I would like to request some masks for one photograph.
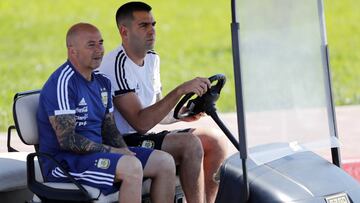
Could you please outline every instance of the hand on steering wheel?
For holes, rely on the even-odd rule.
[[[191,122],[199,120],[200,118],[205,116],[207,114],[204,112],[200,112],[200,113],[193,115],[180,118],[178,119],[185,122]],[[187,113],[189,111],[187,107],[185,106],[183,106],[180,110],[179,114],[181,115],[183,113]]]
[[[216,74],[218,75],[211,76],[209,79],[211,83],[217,80],[216,84],[211,86],[206,93],[199,97],[199,96],[194,99],[190,100],[189,99],[195,94],[193,93],[189,93],[184,96],[179,102],[176,106],[174,112],[174,118],[177,119],[181,119],[199,114],[199,113],[204,112],[215,110],[215,102],[218,100],[220,92],[226,81],[226,79],[225,75],[221,74]],[[186,108],[189,110],[185,112],[180,112],[180,111],[186,102]]]

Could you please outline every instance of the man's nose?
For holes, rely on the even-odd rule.
[[[150,26],[149,34],[150,33],[151,34],[155,34],[155,26]]]
[[[98,44],[96,47],[96,51],[99,52],[103,52],[104,50],[104,46],[102,44]]]

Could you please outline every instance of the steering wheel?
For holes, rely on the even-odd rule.
[[[199,96],[193,99],[189,100],[194,94],[195,93],[189,93],[184,96],[179,102],[176,106],[174,111],[174,115],[173,115],[175,119],[179,119],[196,115],[202,112],[206,112],[207,114],[212,111],[216,111],[215,104],[219,97],[221,89],[222,89],[226,81],[226,79],[225,75],[221,74],[217,74],[208,78],[212,84],[215,80],[217,83],[209,88],[207,92],[200,97]],[[188,111],[181,113],[180,112],[181,109],[185,104],[187,102],[186,106],[188,110]]]

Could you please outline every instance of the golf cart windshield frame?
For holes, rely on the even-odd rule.
[[[235,85],[236,97],[237,117],[239,144],[240,157],[242,161],[243,175],[243,181],[247,187],[241,192],[247,196],[249,193],[249,188],[247,178],[246,159],[248,158],[247,135],[246,116],[244,100],[245,100],[244,95],[243,76],[242,69],[240,44],[241,40],[240,31],[241,27],[239,17],[238,4],[241,0],[231,0],[231,28],[232,46],[233,62]],[[318,14],[320,24],[321,40],[322,58],[324,66],[323,70],[325,87],[326,105],[326,109],[328,117],[328,122],[330,134],[337,138],[338,137],[332,92],[331,84],[331,80],[328,48],[326,35],[324,11],[323,8],[323,0],[311,0],[317,2]],[[341,163],[340,155],[340,151],[338,147],[331,147],[332,163],[340,167]]]

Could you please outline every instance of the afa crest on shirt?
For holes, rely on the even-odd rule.
[[[107,108],[108,100],[108,94],[105,88],[102,88],[101,91],[101,96],[102,102],[105,108],[106,106]]]
[[[110,159],[101,158],[97,160],[96,166],[101,169],[108,169],[110,166]]]

